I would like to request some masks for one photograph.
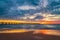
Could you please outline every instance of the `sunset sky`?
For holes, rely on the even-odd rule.
[[[59,40],[60,38],[60,0],[0,0],[0,40]]]
[[[15,19],[15,20],[27,20],[27,23],[29,20],[32,20],[32,21],[38,21],[38,22],[45,21],[46,21],[40,24],[44,24],[45,23],[45,24],[49,24],[49,23],[55,24],[56,23],[56,24],[60,24],[60,0],[0,0],[0,21],[1,19],[8,19],[9,20],[9,19],[13,19],[14,20]],[[44,25],[45,27],[48,27],[49,26],[50,28],[55,27],[56,28],[57,26],[55,27],[56,26],[46,25],[46,26]],[[15,27],[19,27],[20,28],[20,26],[14,26],[14,25],[13,26],[10,26],[8,25],[9,27],[12,27],[15,28]],[[28,25],[24,25],[24,26],[22,25],[24,27],[26,26],[28,28]],[[36,25],[34,26],[34,25],[32,25],[34,28]],[[2,27],[3,25],[2,25],[1,28],[4,28]],[[58,26],[59,29],[60,27],[59,27],[60,25]],[[6,28],[9,28],[5,26]],[[38,27],[39,28],[41,25]],[[31,25],[30,25],[31,28]],[[39,26],[37,25],[37,26]],[[42,27],[43,28],[43,27]]]
[[[60,0],[0,0],[0,19],[20,19],[33,20],[46,20],[51,21],[49,20],[54,21],[59,21],[60,19]]]

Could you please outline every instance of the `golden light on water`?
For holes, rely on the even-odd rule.
[[[53,35],[60,36],[60,30],[35,30],[33,34],[40,34],[40,33],[48,35]]]
[[[21,33],[28,32],[28,30],[22,29],[11,29],[13,30],[8,30],[0,31],[0,33]]]

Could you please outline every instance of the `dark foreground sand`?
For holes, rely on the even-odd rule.
[[[43,34],[39,33],[41,34],[33,34],[33,31],[29,31],[29,32],[17,33],[0,33],[0,40],[60,40],[60,36],[56,36]]]

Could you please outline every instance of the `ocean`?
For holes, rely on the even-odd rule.
[[[18,24],[12,25],[14,24],[10,25],[5,25],[7,24],[3,25],[5,24],[0,24],[0,29],[51,29],[56,30],[60,30],[60,24],[54,24],[50,25],[38,24],[32,25],[34,24]]]

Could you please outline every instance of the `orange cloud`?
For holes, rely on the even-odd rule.
[[[41,24],[60,24],[60,21],[40,21]]]

